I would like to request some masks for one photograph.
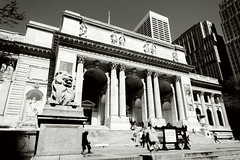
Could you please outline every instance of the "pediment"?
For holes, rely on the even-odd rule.
[[[84,100],[86,101],[82,101],[82,107],[95,107],[93,106],[97,105],[89,100]]]

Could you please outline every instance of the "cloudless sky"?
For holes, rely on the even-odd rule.
[[[221,21],[219,13],[219,5],[223,0],[17,0],[17,2],[21,11],[25,11],[26,19],[19,24],[12,27],[5,25],[0,25],[0,28],[16,32],[25,33],[26,28],[26,24],[31,20],[57,27],[59,27],[63,10],[68,10],[79,13],[81,15],[107,23],[108,11],[112,12],[111,13],[111,24],[129,30],[133,30],[135,27],[147,13],[150,10],[164,16],[168,17],[170,25],[172,40],[174,40],[180,36],[184,32],[196,23],[201,22],[207,20],[215,24],[217,31],[219,35],[223,35],[222,30],[220,25]],[[3,3],[1,2],[5,0],[0,0],[0,9]]]

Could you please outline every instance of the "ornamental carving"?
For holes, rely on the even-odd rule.
[[[118,65],[117,63],[112,63],[110,64],[111,70],[116,70]]]
[[[123,33],[119,34],[118,35],[115,31],[111,34],[110,39],[111,37],[111,43],[115,45],[124,46],[125,46],[126,39],[125,38],[125,37]]]
[[[87,59],[83,56],[78,54],[77,57],[77,64],[83,64],[85,59]]]
[[[1,57],[0,60],[0,80],[2,79],[4,81],[10,81],[12,79],[13,73],[15,69],[17,60],[13,58],[9,57],[5,56],[7,57]]]
[[[87,28],[86,23],[82,20],[80,21],[79,32],[79,36],[81,36],[85,34],[86,34],[87,30]]]
[[[121,71],[125,71],[126,67],[124,64],[119,64],[119,70]]]
[[[143,47],[144,52],[147,53],[152,54],[156,54],[156,45],[153,43],[146,42]]]
[[[74,92],[72,85],[73,87],[73,79],[71,75],[65,71],[60,71],[56,73],[54,79],[52,83],[52,90],[51,97],[49,97],[48,102],[51,106],[59,105],[68,106],[77,107],[77,105],[74,101],[75,95],[75,90]]]
[[[172,54],[173,60],[173,61],[178,62],[178,56],[176,50],[173,50]]]
[[[149,70],[146,70],[145,72],[146,76],[151,76],[153,72]]]

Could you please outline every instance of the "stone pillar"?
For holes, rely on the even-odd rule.
[[[120,117],[126,117],[126,95],[125,80],[125,66],[123,64],[120,64],[119,68],[120,66],[119,81],[119,101],[120,113]]]
[[[147,105],[146,90],[146,85],[144,81],[144,79],[142,79],[143,87],[142,103],[142,119],[144,123],[145,125],[147,121]]]
[[[148,70],[146,71],[147,77],[147,93],[148,103],[149,119],[154,118],[155,118],[154,104],[153,93],[152,79],[151,74],[152,76],[152,72]]]
[[[229,126],[228,118],[225,107],[224,103],[222,98],[220,99],[219,100],[219,101],[221,105],[224,118],[225,124],[225,126]]]
[[[212,93],[210,98],[212,106],[214,118],[214,122],[215,126],[220,126],[218,116],[216,107],[214,97],[214,93],[213,95]]]
[[[79,106],[80,107],[81,107],[82,99],[82,95],[83,81],[84,65],[83,67],[84,61],[85,58],[83,56],[79,55],[77,55],[77,71],[76,78],[75,93],[75,100],[74,100]]]
[[[179,111],[179,120],[185,120],[185,116],[183,102],[181,89],[180,82],[180,77],[176,77],[175,81],[176,89],[177,102]]]
[[[117,64],[113,63],[111,65],[111,78],[110,82],[111,80],[110,87],[110,108],[111,106],[110,112],[110,116],[114,116],[117,117],[118,115],[118,83],[116,70],[117,68]]]
[[[205,121],[206,125],[209,125],[209,122],[207,113],[205,103],[204,96],[204,92],[201,92],[200,95],[201,104],[203,113],[205,116]]]
[[[109,117],[109,108],[110,110],[109,105],[109,94],[110,82],[109,73],[105,73],[105,74],[107,78],[107,87],[105,97],[105,122],[106,124],[106,119],[110,118]]]
[[[153,75],[154,77],[154,97],[155,103],[156,117],[157,119],[161,119],[162,117],[162,111],[161,102],[160,91],[159,84],[158,73],[155,72]]]

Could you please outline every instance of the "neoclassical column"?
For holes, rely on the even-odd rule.
[[[203,113],[205,116],[205,122],[208,126],[209,123],[209,120],[208,119],[206,105],[205,106],[204,92],[201,92],[200,95],[201,104]]]
[[[126,96],[125,81],[125,67],[126,69],[125,65],[121,64],[119,66],[120,71],[119,74],[119,100],[120,114],[119,112],[120,116],[121,117],[126,117]]]
[[[110,111],[110,115],[113,116],[118,116],[118,83],[116,70],[117,68],[117,64],[113,63],[111,65],[110,85],[110,109],[111,107]]]
[[[75,93],[75,100],[74,100],[79,106],[80,107],[81,107],[82,97],[83,80],[84,68],[83,64],[84,64],[85,57],[81,56],[82,55],[77,55],[77,71],[76,78]]]
[[[214,124],[217,126],[220,126],[218,116],[216,107],[214,98],[214,94],[211,94],[210,97],[211,102],[213,111],[214,119],[215,124],[214,122]]]
[[[142,103],[142,117],[144,124],[147,120],[147,104],[146,89],[146,85],[144,79],[141,79],[141,80],[143,84],[143,88]]]
[[[180,77],[176,77],[175,81],[176,89],[177,102],[179,111],[179,119],[181,120],[185,120],[185,116],[183,102],[181,89],[180,82]]]
[[[219,100],[219,101],[221,105],[224,118],[225,124],[227,126],[229,126],[228,116],[227,115],[224,103],[222,98],[220,99]]]
[[[105,97],[105,124],[106,122],[106,121],[109,117],[109,108],[110,110],[109,105],[109,97],[110,83],[109,73],[105,73],[105,74],[107,78],[107,87]]]
[[[147,81],[147,92],[148,104],[149,118],[155,118],[154,102],[153,96],[153,92],[152,79],[151,74],[152,76],[152,71],[147,70],[146,72],[147,78],[146,77]]]
[[[155,102],[156,118],[158,119],[162,118],[162,111],[161,102],[160,91],[159,84],[158,73],[154,72],[153,74],[154,80],[153,78],[154,84],[154,98]]]

